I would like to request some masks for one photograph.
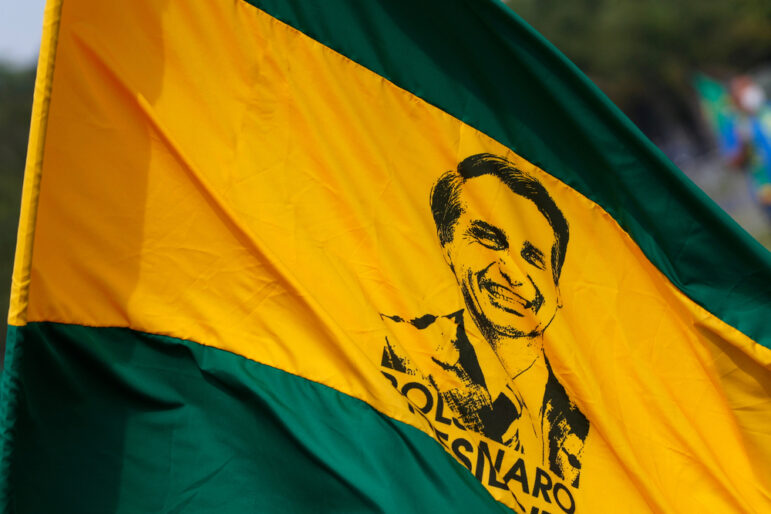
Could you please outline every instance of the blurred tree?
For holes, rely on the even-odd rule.
[[[674,125],[679,125],[692,134],[700,134],[691,83],[694,72],[701,71],[720,77],[743,73],[771,59],[771,2],[767,0],[668,0],[575,0],[568,2],[557,0],[506,0],[509,6],[571,59],[650,137],[657,143],[670,136],[667,132]]]
[[[16,69],[0,63],[0,314],[0,351],[0,363],[3,358],[11,275],[20,205],[21,191],[27,144],[35,76],[35,68]]]

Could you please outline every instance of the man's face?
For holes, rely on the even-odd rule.
[[[460,199],[464,211],[455,225],[453,240],[444,246],[445,253],[460,286],[468,309],[482,332],[496,339],[502,337],[532,337],[541,334],[554,317],[560,301],[558,286],[554,283],[551,254],[555,239],[551,226],[532,201],[514,193],[495,176],[483,176],[468,180],[461,186]]]

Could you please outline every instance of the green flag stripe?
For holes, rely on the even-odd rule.
[[[327,0],[318,3],[301,0],[247,0],[251,4],[488,135],[566,183],[604,208],[633,238],[648,258],[686,295],[729,324],[771,349],[771,333],[767,329],[768,312],[771,308],[771,255],[747,234],[697,188],[563,55],[500,2],[491,0],[461,0],[446,2]]]
[[[1,507],[16,514],[49,512],[94,513],[178,512],[193,513],[300,512],[511,512],[493,499],[475,478],[427,435],[413,427],[383,416],[365,403],[327,387],[231,353],[187,341],[119,328],[97,328],[51,323],[34,323],[21,328],[10,327],[8,358],[2,386],[2,479],[14,489],[1,491]]]

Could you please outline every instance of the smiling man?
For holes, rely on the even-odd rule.
[[[455,277],[466,308],[445,316],[426,315],[410,320],[395,316],[383,316],[396,324],[423,331],[435,344],[428,360],[418,351],[403,355],[389,341],[383,355],[384,366],[424,376],[470,429],[533,458],[563,480],[577,488],[584,444],[590,423],[570,399],[552,371],[544,351],[544,333],[561,307],[559,281],[568,246],[569,232],[567,220],[541,183],[500,156],[479,154],[465,159],[454,169],[441,176],[431,191],[431,208],[444,258]],[[477,328],[482,337],[469,337],[471,323]]]
[[[459,164],[457,171],[448,172],[441,177],[432,191],[431,206],[439,237],[447,261],[455,275],[470,313],[487,340],[496,350],[522,338],[531,339],[541,335],[548,326],[560,305],[558,282],[565,256],[569,234],[567,221],[541,184],[536,180],[520,171],[503,158],[487,154],[479,154],[466,159]],[[506,205],[505,211],[495,207]],[[515,366],[510,371],[519,373]]]

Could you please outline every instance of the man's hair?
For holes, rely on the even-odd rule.
[[[505,184],[512,192],[532,201],[547,220],[555,234],[555,243],[551,251],[551,260],[555,283],[558,283],[565,257],[569,236],[568,224],[563,214],[540,182],[530,175],[520,170],[503,157],[485,153],[473,155],[460,162],[457,169],[446,172],[438,180],[431,191],[430,198],[431,208],[441,245],[444,246],[453,240],[455,225],[463,212],[463,207],[460,201],[460,193],[462,185],[471,178],[487,175],[495,176]]]

